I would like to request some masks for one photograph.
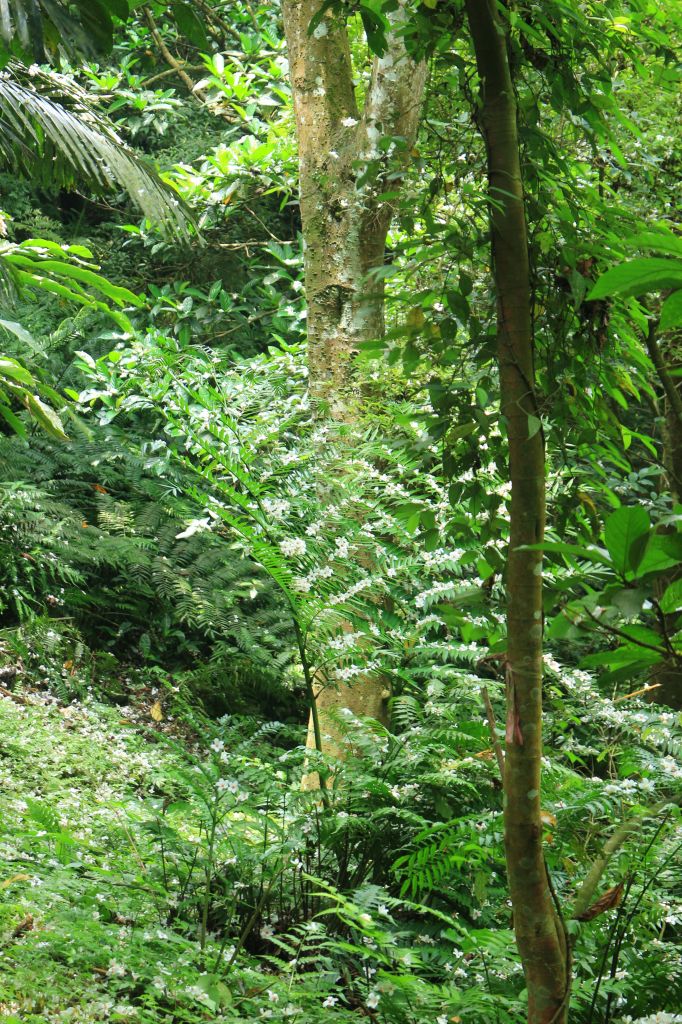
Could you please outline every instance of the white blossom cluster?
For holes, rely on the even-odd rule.
[[[307,549],[306,542],[303,538],[287,538],[279,543],[280,551],[287,557],[299,557],[305,554]]]
[[[364,577],[359,580],[344,592],[333,596],[329,600],[329,604],[333,606],[348,602],[354,596],[372,586],[375,581],[374,577]]]

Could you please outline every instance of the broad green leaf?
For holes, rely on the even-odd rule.
[[[524,550],[537,550],[555,554],[563,554],[573,562],[580,558],[600,564],[611,565],[611,561],[607,552],[602,549],[577,545],[573,545],[563,542],[546,541],[538,544],[522,546]]]
[[[664,302],[661,311],[659,326],[661,331],[666,331],[682,325],[682,288],[672,293]]]
[[[133,5],[132,3],[129,7],[128,0],[101,0],[113,15],[122,20],[126,20],[130,15],[130,10]]]
[[[194,46],[205,51],[208,47],[208,39],[205,26],[197,14],[192,4],[185,2],[176,2],[172,4],[173,16],[179,32]]]
[[[615,570],[623,574],[638,567],[644,554],[644,542],[637,543],[649,533],[651,526],[650,518],[646,510],[639,506],[623,506],[610,515],[606,521],[604,532],[606,546],[612,558]]]
[[[650,573],[664,571],[680,564],[680,560],[672,548],[670,541],[676,539],[660,534],[651,534],[644,554],[635,572],[635,578],[640,578]]]
[[[0,415],[8,424],[15,433],[22,437],[26,437],[26,429],[24,424],[7,406],[0,402]]]
[[[660,601],[660,608],[664,613],[669,614],[682,609],[682,579],[675,581],[667,588]]]
[[[682,238],[670,233],[653,231],[649,232],[644,232],[629,239],[629,243],[634,247],[641,249],[649,249],[682,257]]]
[[[596,653],[582,659],[581,664],[587,668],[595,668],[599,667],[612,668],[635,667],[642,669],[663,660],[664,653],[650,650],[633,643],[622,645],[614,650]]]
[[[607,591],[603,592],[602,597],[605,598],[608,596],[609,603],[618,609],[624,617],[631,618],[640,615],[646,595],[643,590],[627,588],[616,588],[607,595]]]
[[[24,398],[26,406],[29,412],[51,436],[55,437],[61,440],[68,440],[60,419],[57,413],[37,396],[26,393]]]
[[[129,305],[139,306],[143,305],[143,300],[127,288],[115,285],[99,274],[80,266],[50,259],[38,262],[16,253],[6,258],[13,264],[27,268],[38,274],[48,271],[62,278],[68,278],[85,284],[100,291],[104,295],[122,306]]]
[[[20,324],[14,321],[0,319],[0,327],[12,334],[29,347],[34,350],[38,347],[37,343],[31,334]]]
[[[0,356],[0,379],[8,380],[29,387],[33,386],[35,382],[31,373],[24,367],[15,360]]]
[[[632,296],[644,294],[651,291],[659,291],[669,288],[682,288],[682,261],[652,257],[635,259],[612,268],[601,275],[587,297],[591,301],[613,295]]]

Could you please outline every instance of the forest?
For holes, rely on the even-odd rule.
[[[682,1024],[682,457],[681,4],[662,0],[0,0],[0,1024]]]

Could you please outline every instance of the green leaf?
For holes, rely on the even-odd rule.
[[[599,278],[587,297],[591,301],[613,295],[632,296],[644,294],[651,291],[660,291],[667,288],[682,288],[682,261],[653,257],[636,259],[619,265],[610,269]]]
[[[631,618],[640,615],[646,595],[643,590],[624,588],[618,588],[608,593],[608,597],[609,603],[615,607],[626,617]],[[601,597],[607,597],[606,590]]]
[[[646,510],[639,506],[623,506],[610,515],[606,521],[604,532],[606,546],[613,561],[614,568],[621,573],[635,570],[642,560],[644,553],[644,543],[637,543],[648,534],[651,528],[650,518]]]
[[[15,252],[7,258],[15,265],[31,269],[37,274],[49,271],[60,277],[74,280],[98,290],[107,297],[121,306],[132,305],[139,307],[143,304],[143,300],[128,289],[122,286],[115,285],[102,276],[88,269],[69,263],[50,259],[37,262],[21,254]]]
[[[364,4],[360,7],[360,15],[366,35],[368,44],[373,53],[380,57],[384,55],[387,49],[387,41],[386,32],[388,23],[382,16]]]
[[[172,11],[174,20],[179,31],[192,45],[200,49],[208,49],[208,40],[206,28],[191,4],[184,2],[177,2],[172,4]]]
[[[24,367],[14,360],[6,357],[0,356],[0,380],[5,379],[29,387],[33,386],[35,382],[31,373]]]
[[[664,252],[682,257],[682,238],[670,233],[658,232],[653,231],[651,232],[645,232],[628,239],[629,243],[634,247],[642,249],[649,249]]]
[[[581,665],[587,668],[595,668],[604,666],[608,668],[619,668],[635,666],[640,669],[660,662],[663,657],[663,652],[652,651],[635,644],[625,644],[615,649],[590,655],[582,659]]]
[[[30,348],[35,350],[39,347],[32,335],[20,324],[14,321],[0,319],[0,326],[9,333],[11,333]]]
[[[127,20],[130,15],[130,8],[127,0],[102,0],[103,3],[113,15],[123,21]]]
[[[659,534],[654,534],[650,537],[643,556],[636,570],[635,577],[640,578],[650,573],[663,571],[678,565],[680,561],[670,542],[674,538]]]
[[[24,398],[26,406],[29,412],[51,436],[64,441],[68,439],[58,414],[51,407],[46,404],[37,396],[26,393]]]
[[[541,419],[533,415],[529,414],[528,417],[528,439],[532,439],[540,430],[542,425]]]
[[[555,554],[562,554],[569,558],[574,564],[577,559],[584,559],[597,563],[611,566],[611,561],[606,551],[595,547],[589,547],[569,544],[565,542],[546,541],[541,543],[532,545],[524,545],[523,550],[537,550]]]
[[[682,609],[682,579],[675,581],[667,588],[660,601],[660,608],[664,613],[669,614]]]
[[[26,437],[26,429],[24,424],[8,407],[1,403],[0,404],[0,415],[8,424],[15,433],[22,437]]]
[[[307,32],[308,36],[313,36],[316,30],[323,20],[329,10],[335,7],[335,0],[326,0],[313,16],[310,21]]]
[[[659,326],[661,331],[666,331],[682,325],[682,288],[672,293],[664,302],[661,311]]]

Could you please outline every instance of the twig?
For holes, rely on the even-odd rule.
[[[140,86],[145,90],[155,83],[170,76],[178,74],[178,69],[180,66],[185,71],[206,71],[206,64],[196,65],[192,65],[185,63],[178,62],[177,67],[172,67],[145,80],[140,82]]]
[[[485,707],[493,749],[495,754],[501,778],[504,781],[504,770],[505,762],[504,753],[497,733],[495,715],[486,686],[481,687],[481,694]]]
[[[593,862],[583,883],[575,899],[572,914],[574,919],[580,916],[591,904],[596,889],[612,857],[624,844],[632,832],[636,830],[644,819],[655,817],[672,804],[682,805],[682,794],[678,794],[651,807],[639,814],[623,821],[604,846],[601,852]]]
[[[161,35],[151,10],[146,4],[142,9],[146,21],[151,34],[163,58],[170,67],[175,71],[197,103],[201,104],[203,94],[196,89],[196,85],[185,71],[183,66],[171,53]]]
[[[241,37],[237,29],[236,29],[227,22],[218,16],[216,12],[211,9],[208,3],[203,0],[195,0],[196,4],[211,21],[219,26],[226,35],[230,35],[237,43],[241,45]],[[257,23],[256,28],[258,29]]]
[[[627,694],[615,698],[613,703],[619,703],[632,698],[646,694],[658,688],[663,684],[657,683],[655,684],[648,684]]]
[[[625,631],[616,627],[603,622],[595,615],[589,609],[585,608],[584,610],[592,621],[605,632],[611,635],[616,636],[629,641],[635,645],[645,649],[653,651],[663,656],[669,653],[666,647],[657,646],[638,639],[630,635]],[[682,660],[682,656],[673,653],[675,660]],[[569,621],[580,628],[580,624],[575,622],[569,618]]]

